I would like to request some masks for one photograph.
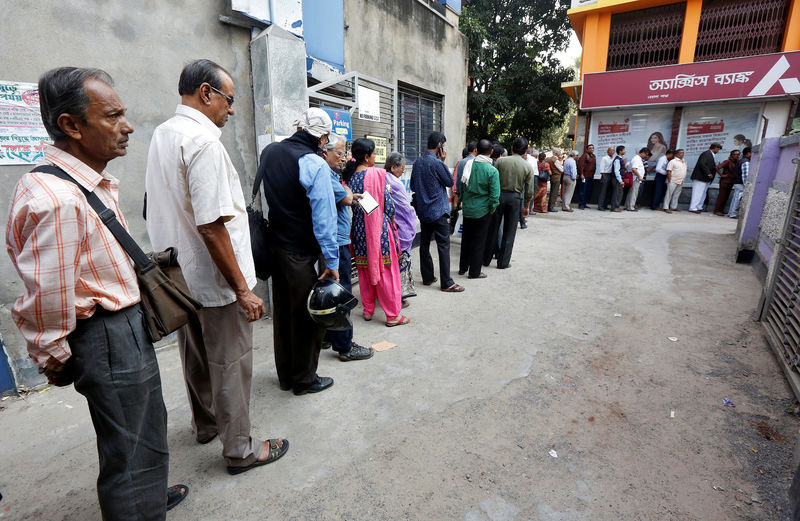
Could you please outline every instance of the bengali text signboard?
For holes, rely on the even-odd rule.
[[[388,152],[388,138],[385,138],[367,135],[366,138],[372,140],[375,144],[375,164],[381,164],[385,163]]]
[[[25,83],[0,80],[0,165],[29,164],[34,163],[43,157],[45,147],[51,140],[44,127],[40,116],[38,89],[36,83]]]
[[[754,99],[768,97],[781,97],[800,93],[800,51],[696,63],[597,73],[584,74],[581,104],[581,110],[657,104],[675,104],[721,100]]]

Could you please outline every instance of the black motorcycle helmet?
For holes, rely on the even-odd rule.
[[[335,279],[324,279],[315,283],[308,297],[307,308],[312,319],[321,326],[327,329],[340,331],[349,329],[353,326],[348,312],[356,307],[358,300],[340,284]]]

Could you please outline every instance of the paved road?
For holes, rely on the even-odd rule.
[[[319,374],[335,377],[335,387],[321,394],[298,397],[279,391],[273,363],[270,321],[257,324],[252,424],[258,437],[289,437],[293,448],[280,462],[232,478],[225,471],[218,441],[202,447],[193,442],[177,350],[165,347],[159,355],[169,420],[171,481],[191,485],[190,497],[167,517],[171,520],[407,520],[524,521],[786,519],[791,452],[800,421],[782,411],[793,397],[752,316],[761,291],[750,267],[733,264],[735,221],[714,216],[652,212],[613,214],[590,211],[532,217],[529,229],[519,232],[510,270],[487,268],[485,281],[455,277],[468,291],[451,295],[422,286],[408,311],[412,325],[385,329],[380,311],[369,324],[356,317],[356,340],[364,344],[386,340],[399,344],[369,361],[342,363],[327,351],[321,357]],[[99,518],[94,491],[97,454],[85,401],[71,389],[51,389],[0,403],[0,492],[0,519],[86,520]],[[723,396],[735,401],[736,408],[723,407]],[[453,265],[460,249],[454,240]]]

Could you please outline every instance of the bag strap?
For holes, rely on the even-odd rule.
[[[253,186],[252,190],[251,199],[251,206],[253,205],[260,190],[264,181],[264,175],[266,172],[266,165],[259,164]]]
[[[73,183],[79,187],[86,197],[87,201],[100,218],[103,223],[116,239],[140,271],[145,272],[156,266],[154,264],[120,223],[113,211],[106,207],[95,193],[86,189],[71,176],[61,168],[50,165],[40,165],[33,170],[33,172],[41,172],[53,175],[62,179]]]

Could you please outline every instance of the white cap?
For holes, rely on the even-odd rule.
[[[306,131],[316,137],[320,137],[331,132],[332,128],[332,122],[327,112],[319,108],[313,107],[306,110],[300,118],[293,123],[295,127]]]

